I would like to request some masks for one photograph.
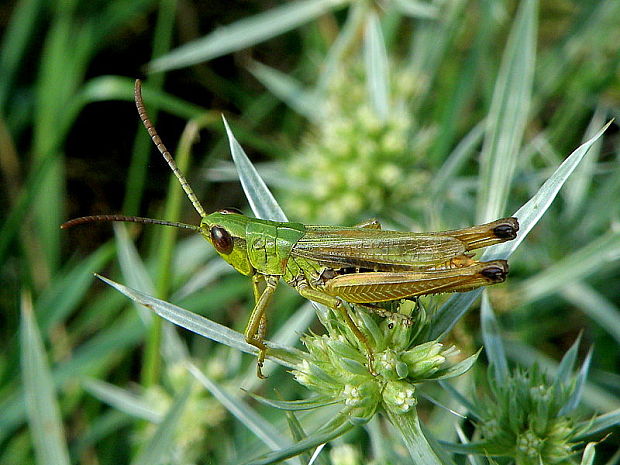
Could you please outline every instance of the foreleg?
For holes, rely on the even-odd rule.
[[[258,378],[265,378],[262,372],[267,347],[264,343],[264,336],[266,332],[267,319],[266,316],[266,309],[270,302],[277,287],[278,277],[270,276],[255,275],[256,278],[253,277],[253,286],[256,302],[251,314],[247,325],[244,334],[246,342],[252,345],[258,349],[257,374]],[[260,283],[264,278],[266,285],[264,290],[260,291]]]

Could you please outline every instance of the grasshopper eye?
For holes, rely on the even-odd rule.
[[[219,253],[227,255],[231,253],[233,249],[233,239],[229,232],[223,228],[218,226],[213,226],[210,230],[211,241],[216,249]]]

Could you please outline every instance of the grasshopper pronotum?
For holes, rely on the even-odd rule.
[[[194,230],[211,243],[220,256],[242,274],[252,278],[255,304],[244,333],[247,342],[258,349],[257,376],[263,377],[261,370],[267,349],[264,340],[267,322],[266,310],[281,278],[302,296],[327,306],[339,313],[368,352],[368,368],[372,373],[372,350],[366,338],[351,318],[343,301],[383,313],[377,303],[437,293],[460,292],[505,281],[509,266],[505,260],[483,262],[475,261],[469,251],[514,239],[519,227],[517,218],[504,218],[485,224],[452,231],[418,233],[383,230],[377,220],[351,227],[336,227],[277,222],[246,217],[237,210],[227,209],[207,214],[160,138],[146,113],[141,94],[141,82],[137,80],[135,86],[135,100],[139,115],[154,143],[174,173],[195,209],[202,218],[199,226],[146,218],[115,215],[86,216],[63,223],[62,228],[95,221],[113,221],[158,224]]]

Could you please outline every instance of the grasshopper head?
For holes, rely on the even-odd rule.
[[[211,243],[220,256],[239,272],[248,276],[254,274],[254,269],[250,263],[247,252],[246,241],[246,226],[249,219],[236,210],[230,209],[225,209],[214,212],[203,217],[200,227],[201,233],[205,239]]]

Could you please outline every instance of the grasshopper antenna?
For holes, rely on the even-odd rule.
[[[192,230],[197,232],[201,231],[200,227],[183,223],[148,218],[119,215],[96,215],[94,216],[88,216],[76,218],[66,222],[61,225],[61,229],[67,229],[77,225],[95,222],[128,222],[144,224],[154,224]]]
[[[183,189],[193,205],[195,209],[202,218],[206,217],[206,213],[184,175],[179,170],[171,154],[163,143],[154,126],[150,120],[146,111],[143,100],[141,90],[141,80],[137,79],[135,82],[134,93],[135,102],[139,116],[144,126],[147,130],[153,142],[166,161],[176,177],[179,181]],[[127,221],[125,220],[117,220],[120,221]]]

